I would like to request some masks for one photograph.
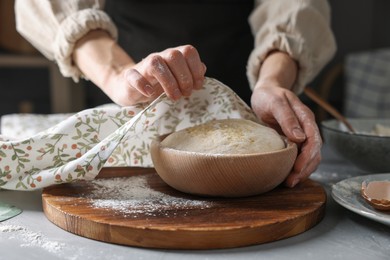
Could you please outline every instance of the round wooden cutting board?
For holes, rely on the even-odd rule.
[[[308,180],[292,189],[283,187],[279,187],[263,195],[241,198],[203,198],[182,193],[171,188],[162,181],[153,169],[137,168],[104,168],[95,181],[82,181],[45,188],[42,195],[44,212],[49,220],[63,229],[78,235],[106,242],[140,247],[174,249],[211,249],[240,247],[264,243],[289,237],[302,233],[320,222],[324,215],[326,199],[326,193],[322,186],[313,181]]]

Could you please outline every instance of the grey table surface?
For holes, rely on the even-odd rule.
[[[328,195],[325,218],[317,225],[311,229],[299,235],[282,240],[264,244],[234,249],[189,251],[148,249],[117,245],[101,242],[78,236],[63,230],[47,220],[42,210],[41,191],[26,192],[18,191],[0,191],[0,200],[23,209],[21,214],[11,219],[1,222],[0,226],[3,230],[0,234],[0,259],[10,260],[15,259],[122,259],[222,259],[344,259],[363,259],[367,260],[384,259],[390,259],[390,227],[359,215],[348,210],[336,203],[330,195],[331,185],[345,178],[367,174],[343,160],[333,153],[328,147],[324,146],[323,151],[323,160],[316,172],[312,174],[311,178],[324,185]],[[3,231],[9,226],[8,232]]]

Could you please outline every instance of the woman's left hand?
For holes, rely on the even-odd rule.
[[[309,177],[311,173],[315,171],[321,160],[321,151],[322,141],[319,130],[315,121],[314,115],[310,109],[302,103],[296,95],[289,90],[277,85],[276,82],[264,82],[257,85],[252,95],[252,107],[258,118],[268,125],[284,135],[292,141],[298,144],[299,152],[292,171],[285,181],[287,186],[292,187]]]

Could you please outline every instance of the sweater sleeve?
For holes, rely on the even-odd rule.
[[[83,73],[73,64],[72,55],[74,48],[76,42],[91,30],[100,29],[107,31],[114,39],[117,39],[117,29],[109,17],[103,10],[104,4],[104,0],[16,0],[15,5],[16,23],[17,31],[31,43],[36,48],[49,59],[55,61],[58,65],[62,74],[67,77],[72,77],[76,82]]]
[[[270,51],[279,50],[287,53],[299,63],[299,74],[292,90],[298,94],[302,92],[306,84],[310,82],[330,60],[336,52],[336,44],[335,39],[330,27],[330,8],[326,0],[259,0],[249,19],[250,26],[255,37],[255,47],[248,60],[247,73],[252,90],[257,81],[262,62]]]

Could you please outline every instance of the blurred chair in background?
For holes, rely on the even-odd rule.
[[[362,118],[390,118],[390,49],[380,49],[371,51],[351,54],[346,57],[344,74],[346,82],[345,80],[344,112],[347,117]]]
[[[332,90],[337,84],[335,83],[342,78],[342,107],[339,108],[344,116],[352,118],[390,118],[390,48],[388,49],[381,49],[352,53],[346,55],[344,62],[336,64],[329,69],[325,74],[318,91],[320,96],[326,100],[331,100]],[[320,107],[315,111],[318,121],[320,122],[327,118],[327,112]]]

